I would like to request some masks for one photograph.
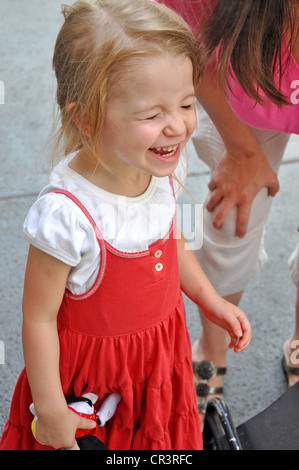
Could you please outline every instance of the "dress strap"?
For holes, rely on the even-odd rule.
[[[81,202],[78,198],[68,191],[60,189],[55,189],[50,192],[64,195],[73,201],[82,211],[93,228],[95,233],[96,238],[100,247],[100,263],[97,278],[93,285],[86,293],[79,295],[72,294],[68,291],[67,296],[70,298],[80,300],[88,297],[92,295],[98,288],[102,281],[104,274],[106,266],[107,260],[107,252],[104,239],[101,232],[93,218],[86,208]]]
[[[57,194],[62,194],[71,199],[82,211],[92,226],[95,232],[96,237],[101,247],[103,243],[104,245],[104,240],[102,234],[93,218],[86,208],[81,202],[78,198],[68,191],[66,190],[58,189],[57,189],[50,191]]]
[[[173,175],[171,175],[173,174],[169,175],[169,182],[173,192],[173,196],[175,197],[175,192],[173,180]]]

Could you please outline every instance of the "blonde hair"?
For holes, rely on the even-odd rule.
[[[52,152],[52,162],[55,157],[84,148],[100,162],[99,143],[105,117],[107,103],[113,82],[117,87],[117,82],[114,78],[120,76],[132,65],[136,65],[144,58],[166,52],[175,55],[184,55],[190,58],[193,66],[193,78],[195,86],[198,80],[198,69],[194,38],[188,26],[180,16],[165,6],[151,1],[143,0],[86,0],[77,2],[72,6],[63,6],[64,23],[57,37],[53,60],[53,66],[57,81],[57,101],[60,112],[60,127],[54,136],[55,146]],[[84,130],[87,122],[91,131],[88,136]]]

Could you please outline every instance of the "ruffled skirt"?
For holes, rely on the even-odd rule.
[[[115,414],[103,427],[98,427],[92,432],[108,446],[109,450],[202,450],[202,435],[193,379],[190,338],[186,328],[185,311],[181,295],[174,311],[163,320],[148,328],[118,337],[94,337],[75,332],[62,324],[58,325],[60,344],[60,370],[63,390],[66,396],[73,395],[79,396],[91,392],[98,396],[97,408],[110,392],[120,392],[122,397]],[[3,431],[0,448],[13,450],[50,449],[36,442],[31,432],[31,422],[33,418],[29,410],[32,400],[26,373],[23,369],[17,383],[13,397],[9,419]]]

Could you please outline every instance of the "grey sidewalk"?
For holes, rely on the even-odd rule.
[[[5,104],[0,104],[0,142],[1,148],[0,201],[1,218],[0,229],[1,262],[0,268],[0,363],[0,394],[0,435],[7,418],[15,382],[23,366],[21,338],[21,309],[23,280],[28,246],[22,235],[22,223],[39,190],[47,183],[46,173],[36,173],[34,165],[36,156],[47,138],[51,127],[55,85],[51,67],[51,60],[55,39],[62,20],[60,13],[61,0],[30,0],[26,2],[18,0],[0,3],[1,32],[0,49],[1,56],[0,71],[0,81],[4,86]],[[269,260],[263,272],[247,289],[241,305],[250,318],[253,329],[253,339],[249,348],[239,355],[229,354],[228,371],[225,381],[225,397],[237,425],[252,416],[275,400],[286,389],[280,365],[282,343],[293,332],[295,289],[290,280],[286,261],[299,239],[297,231],[299,220],[298,204],[299,200],[299,137],[294,137],[288,147],[280,173],[281,191],[275,199],[266,232],[266,243]],[[209,177],[207,167],[199,161],[190,147],[190,175],[187,182],[187,187],[200,203],[203,199]],[[192,341],[198,336],[200,325],[196,307],[186,300],[188,326]],[[181,202],[191,201],[184,195]],[[1,347],[4,346],[4,356]]]

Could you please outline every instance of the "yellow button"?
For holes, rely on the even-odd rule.
[[[161,271],[163,268],[163,264],[161,263],[157,263],[155,267],[155,268],[157,271]]]
[[[162,251],[161,250],[157,250],[154,255],[156,258],[160,258],[162,254]]]

